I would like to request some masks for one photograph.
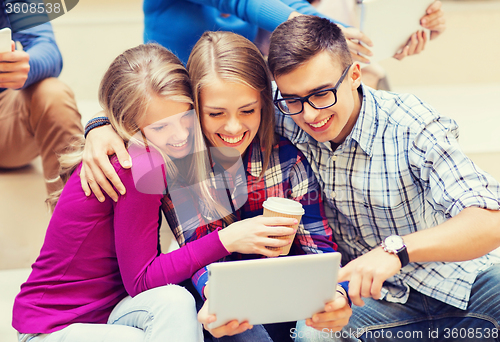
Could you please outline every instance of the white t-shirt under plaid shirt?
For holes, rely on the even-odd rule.
[[[358,90],[363,96],[359,117],[352,131],[338,148],[333,152],[330,142],[322,143],[316,141],[296,125],[290,116],[277,113],[277,132],[286,137],[304,153],[314,171],[324,193],[325,201],[332,210],[329,222],[332,227],[335,241],[346,263],[378,246],[383,239],[392,234],[405,235],[435,226],[456,215],[464,208],[473,206],[495,210],[500,210],[500,185],[495,179],[480,169],[462,152],[458,143],[458,127],[454,120],[441,116],[432,108],[413,95],[376,91],[363,85]],[[464,310],[469,300],[471,287],[478,273],[492,264],[500,261],[496,256],[488,255],[471,261],[451,263],[434,262],[428,263],[411,263],[384,284],[383,297],[390,302],[406,303],[410,287],[424,294]]]

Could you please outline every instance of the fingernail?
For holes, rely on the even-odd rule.
[[[85,195],[88,197],[90,194],[90,193],[85,191]]]
[[[105,198],[104,197],[100,197],[98,198],[99,202],[104,202]]]
[[[116,203],[118,200],[118,198],[117,197],[113,197],[113,199]]]
[[[319,319],[315,314],[312,318],[312,321],[316,323],[317,321],[318,323]]]
[[[119,191],[121,195],[125,195],[126,192],[125,189],[120,189]]]
[[[422,19],[422,23],[424,26],[427,22],[427,19]]]
[[[129,160],[125,160],[122,164],[123,167],[130,167],[131,165],[130,161]]]

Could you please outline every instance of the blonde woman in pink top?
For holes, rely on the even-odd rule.
[[[161,201],[166,191],[167,181],[186,181],[196,185],[201,178],[195,171],[204,169],[203,146],[203,139],[193,107],[191,87],[188,74],[178,58],[166,49],[156,44],[146,44],[126,51],[114,60],[101,82],[99,99],[114,129],[127,142],[133,165],[132,169],[123,169],[115,157],[111,158],[112,165],[129,190],[115,202],[108,197],[102,204],[95,196],[86,196],[80,185],[81,149],[61,159],[66,167],[67,183],[61,194],[55,194],[52,200],[57,203],[47,231],[45,241],[31,274],[16,298],[13,310],[13,327],[18,331],[20,342],[93,341],[125,342],[130,341],[203,341],[202,330],[198,322],[194,299],[187,290],[177,284],[189,278],[199,269],[236,251],[245,252],[245,248],[235,237],[242,224],[236,223],[220,232],[216,231],[173,252],[161,254],[158,249],[158,232]],[[266,238],[259,240],[264,245],[285,245],[288,241]],[[265,223],[272,226],[293,224],[292,219],[275,219]],[[208,207],[217,210],[217,205],[212,206],[201,185],[194,188],[200,198],[207,198]],[[273,228],[281,235],[293,234],[293,228]],[[177,166],[188,161],[190,172],[182,172]]]

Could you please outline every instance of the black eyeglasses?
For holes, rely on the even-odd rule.
[[[352,66],[350,65],[346,67],[337,83],[334,87],[320,90],[312,93],[304,97],[291,97],[278,99],[278,89],[276,90],[274,98],[274,103],[279,110],[284,114],[289,115],[295,115],[300,113],[303,111],[305,101],[315,109],[324,109],[335,105],[337,101],[337,90],[346,76],[349,69]]]

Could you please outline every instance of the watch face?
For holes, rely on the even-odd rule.
[[[397,251],[398,250],[402,248],[403,248],[404,244],[403,240],[400,236],[394,235],[392,235],[388,237],[383,241],[388,249]]]

